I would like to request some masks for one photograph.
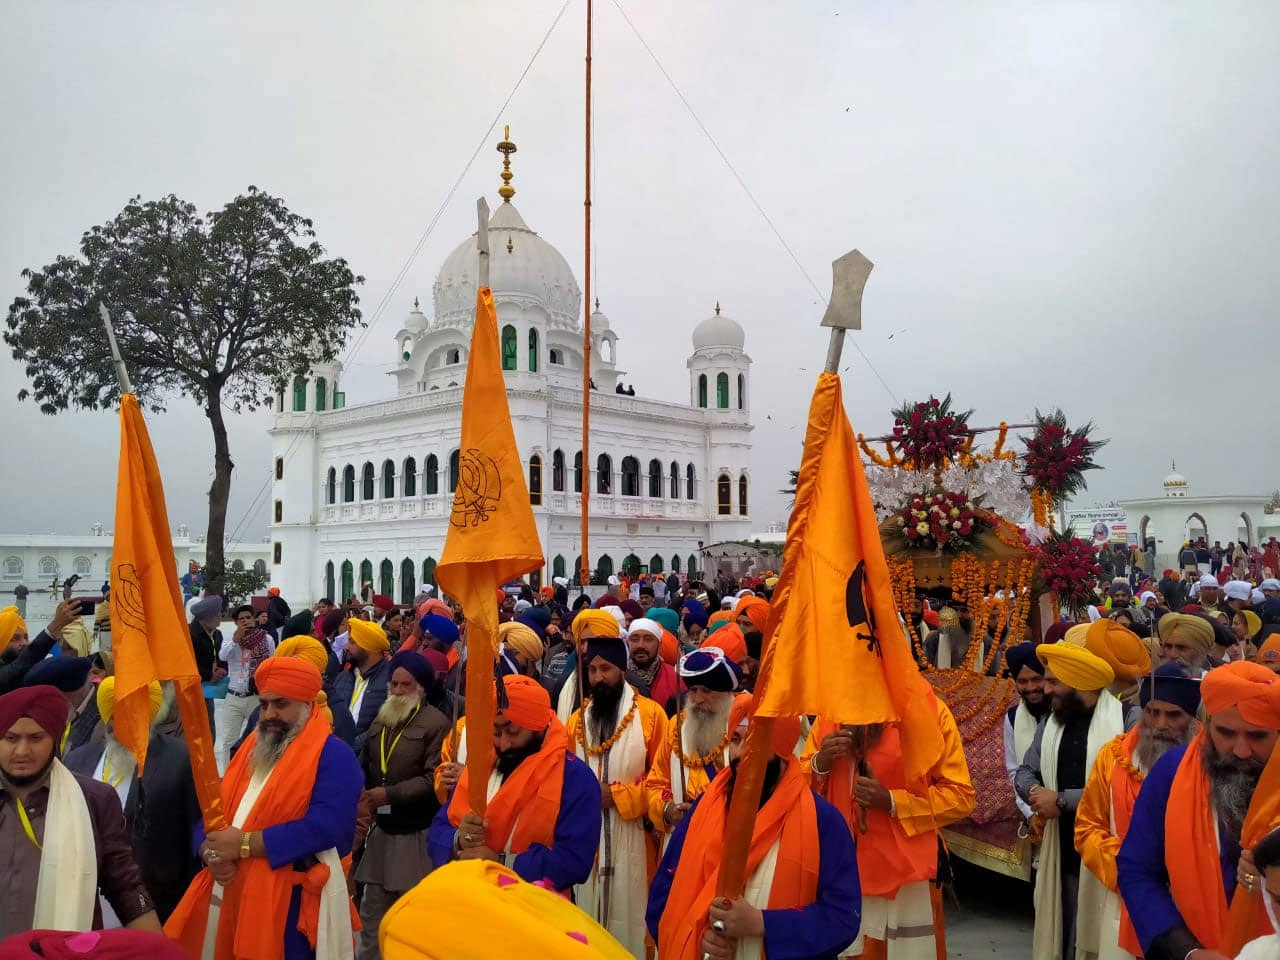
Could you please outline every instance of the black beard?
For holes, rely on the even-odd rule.
[[[1210,738],[1206,738],[1203,760],[1210,783],[1215,810],[1233,839],[1238,841],[1244,820],[1264,767],[1263,763],[1252,757],[1242,760],[1230,755],[1224,755],[1217,752]]]
[[[48,774],[55,757],[51,755],[49,760],[41,770],[34,774],[26,776],[14,776],[4,771],[2,779],[12,786],[21,789],[37,783]]]
[[[623,692],[622,684],[615,686],[601,681],[591,688],[591,708],[589,714],[592,733],[598,744],[608,739],[615,731],[618,719],[618,711]]]
[[[1050,698],[1042,696],[1041,700],[1037,703],[1032,703],[1023,696],[1023,702],[1030,714],[1037,720],[1041,719],[1050,712],[1051,706]]]
[[[516,770],[521,762],[539,752],[543,742],[543,734],[538,734],[533,737],[529,744],[521,748],[514,748],[497,752],[496,767],[504,779]]]
[[[762,808],[772,795],[780,778],[782,770],[782,759],[775,754],[768,761],[765,771],[758,808]],[[731,800],[736,781],[740,759],[730,760],[730,776],[727,793],[729,799]]]
[[[7,665],[15,660],[21,651],[11,647],[5,650],[3,654],[0,654],[0,664],[4,664]]]
[[[1080,697],[1078,691],[1070,690],[1067,696],[1060,698],[1051,698],[1050,705],[1054,718],[1061,724],[1066,725],[1071,721],[1082,717],[1087,713],[1087,709]]]
[[[759,660],[762,654],[763,632],[754,630],[753,631],[745,632],[744,635],[748,656],[753,659]]]

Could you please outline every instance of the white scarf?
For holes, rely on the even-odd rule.
[[[1026,705],[1025,701],[1020,700],[1015,711],[1012,725],[1014,750],[1017,762],[1021,762],[1033,741],[1038,722]]]
[[[578,707],[577,699],[578,679],[578,672],[575,663],[575,668],[572,674],[568,677],[561,690],[557,702],[557,715],[563,724],[567,725],[571,716]]]
[[[1033,937],[1033,960],[1060,960],[1062,949],[1061,873],[1059,850],[1060,817],[1046,820],[1040,851],[1040,864],[1036,879],[1034,902],[1036,920]],[[1087,735],[1085,767],[1087,777],[1091,773],[1097,753],[1105,743],[1124,732],[1124,712],[1122,704],[1109,691],[1103,690],[1094,709]],[[1098,940],[1098,916],[1102,899],[1090,884],[1105,890],[1088,869],[1083,869],[1080,875],[1077,905],[1077,958],[1096,953]],[[1045,788],[1057,791],[1057,758],[1063,730],[1062,724],[1050,714],[1047,718],[1040,751],[1041,773]]]
[[[767,852],[759,865],[747,881],[744,892],[744,899],[754,908],[763,910],[767,907],[773,884],[777,860],[780,849],[781,837],[778,838]],[[763,937],[745,937],[738,940],[735,960],[763,960],[765,955]]]
[[[98,890],[96,847],[89,808],[82,789],[72,773],[55,756],[50,767],[49,790],[32,928],[84,932],[92,929]]]
[[[623,820],[616,808],[603,813],[600,844],[595,866],[588,880],[575,888],[575,902],[609,931],[634,956],[645,956],[645,916],[648,884],[643,819]],[[575,753],[590,766],[602,784],[613,782],[634,784],[642,781],[648,769],[642,715],[639,708],[606,756],[589,757],[579,738],[574,741]],[[624,683],[618,710],[619,723],[629,713],[636,701],[636,693],[629,684]],[[592,709],[589,705],[581,718],[581,727],[591,747],[599,747],[599,742],[587,719]],[[607,903],[599,872],[602,866],[612,870]]]
[[[1121,900],[1117,893],[1102,886],[1102,901],[1098,921],[1098,947],[1096,955],[1099,960],[1133,960],[1133,955],[1119,946],[1119,939],[1121,920]],[[1113,800],[1108,804],[1111,835],[1116,836],[1116,828],[1114,804]],[[1085,869],[1081,871],[1083,883],[1083,875],[1087,873],[1093,876],[1091,871]]]

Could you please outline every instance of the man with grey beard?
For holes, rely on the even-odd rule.
[[[1098,925],[1099,960],[1118,960],[1141,953],[1132,925],[1119,897],[1116,878],[1116,855],[1125,836],[1142,780],[1161,756],[1173,747],[1187,745],[1198,730],[1195,717],[1200,705],[1200,681],[1190,679],[1178,663],[1169,662],[1141,679],[1138,692],[1142,713],[1137,727],[1107,743],[1098,753],[1076,812],[1074,842],[1083,864],[1102,886],[1101,901],[1087,918],[1082,913],[1078,922]]]
[[[377,934],[382,918],[399,897],[415,886],[433,868],[426,851],[426,832],[440,804],[432,786],[444,738],[449,729],[449,719],[426,701],[426,692],[435,682],[435,672],[423,654],[406,649],[390,659],[387,697],[379,709],[360,754],[366,789],[361,803],[375,816],[355,873],[355,880],[363,885],[360,913],[363,930],[358,959],[375,960],[380,957]]]
[[[1280,731],[1280,677],[1257,663],[1233,662],[1209,671],[1201,683],[1202,700],[1209,720],[1188,746],[1171,748],[1155,763],[1142,784],[1127,835],[1117,858],[1119,891],[1131,915],[1142,955],[1150,960],[1224,960],[1230,955],[1228,914],[1239,881],[1248,896],[1259,889],[1259,880],[1247,851],[1241,848],[1242,827],[1255,803],[1255,791],[1268,763],[1280,762],[1273,754]],[[1257,801],[1269,802],[1266,791],[1257,791]],[[1254,937],[1266,932],[1263,916]]]
[[[92,741],[70,752],[62,761],[72,771],[112,786],[120,800],[134,855],[161,922],[166,921],[200,867],[196,857],[189,855],[191,840],[203,820],[194,785],[188,749],[184,739],[157,732],[163,698],[159,683],[151,682],[152,730],[143,774],[137,777],[135,757],[114,737],[115,676],[108,676],[97,686],[96,703],[106,729],[103,741]],[[108,903],[102,900],[105,926],[116,925]]]

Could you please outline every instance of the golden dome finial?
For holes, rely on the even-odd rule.
[[[504,202],[509,202],[515,192],[515,188],[510,184],[513,177],[510,167],[510,155],[517,152],[517,146],[510,140],[509,125],[504,125],[504,131],[503,140],[498,143],[496,149],[504,155],[503,169],[500,175],[504,183],[498,190],[498,194],[503,198]]]

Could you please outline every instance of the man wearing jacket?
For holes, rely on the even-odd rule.
[[[354,750],[359,754],[368,738],[368,732],[386,698],[390,671],[387,655],[390,645],[385,631],[378,624],[353,618],[348,623],[350,639],[344,654],[344,659],[350,668],[341,673],[334,682],[334,698],[348,707],[355,724]]]

